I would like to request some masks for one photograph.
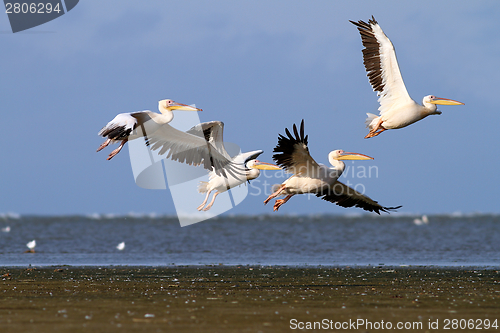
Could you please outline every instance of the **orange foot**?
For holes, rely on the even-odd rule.
[[[376,136],[377,136],[382,133],[382,132],[386,130],[385,128],[382,128],[380,129],[376,132],[370,132],[364,137],[365,139],[370,138]]]
[[[98,152],[105,148],[106,147],[111,143],[111,139],[108,139],[100,145],[96,152]]]
[[[277,201],[276,199],[273,209],[274,211],[278,211],[278,209],[287,201],[284,199],[278,199]]]

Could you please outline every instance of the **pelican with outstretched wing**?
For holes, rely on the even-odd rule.
[[[148,110],[128,113],[120,113],[104,127],[100,130],[98,134],[106,139],[96,151],[99,152],[110,144],[120,141],[119,147],[110,153],[107,160],[111,159],[119,153],[127,141],[146,136],[153,133],[163,125],[167,124],[174,119],[173,110],[196,111],[202,111],[201,109],[175,102],[169,99],[158,101],[158,107],[160,114]],[[138,128],[145,127],[142,131],[134,131]]]
[[[393,44],[383,31],[373,16],[368,22],[361,21],[355,22],[350,20],[358,29],[362,39],[364,64],[370,84],[379,97],[379,116],[367,112],[368,117],[365,122],[370,131],[364,138],[370,138],[378,135],[388,129],[396,129],[403,128],[425,118],[430,115],[437,115],[441,114],[436,105],[463,105],[464,103],[449,99],[428,95],[423,98],[423,105],[418,104],[409,96],[401,75]]]
[[[310,155],[308,147],[308,136],[304,136],[304,121],[302,120],[299,131],[293,124],[293,134],[286,128],[286,136],[279,134],[278,143],[274,150],[273,160],[280,166],[293,175],[280,185],[274,185],[272,194],[264,201],[264,205],[277,196],[286,195],[285,199],[277,199],[274,205],[275,212],[292,197],[297,194],[314,194],[322,199],[336,204],[343,207],[358,207],[371,212],[388,212],[402,207],[385,207],[363,194],[338,181],[345,168],[344,160],[370,160],[374,158],[362,154],[346,152],[342,150],[335,150],[329,153],[328,157],[331,167],[317,163]]]
[[[161,146],[160,154],[166,154],[168,151],[168,158],[191,165],[198,165],[203,164],[204,168],[208,170],[215,170],[216,174],[224,167],[232,162],[222,155],[202,137],[178,130],[169,125],[174,116],[172,111],[203,111],[195,107],[175,102],[172,100],[167,99],[159,101],[158,107],[161,114],[147,110],[143,111],[119,114],[104,127],[101,130],[98,134],[107,139],[96,151],[102,150],[110,144],[120,141],[120,146],[116,149],[108,156],[107,160],[111,159],[119,153],[127,141],[139,138],[144,138],[147,145],[156,144],[150,148],[158,149]]]
[[[186,132],[197,136],[201,136],[223,156],[232,162],[230,165],[230,170],[218,174],[213,171],[209,171],[209,182],[201,181],[198,190],[201,193],[206,193],[204,201],[199,205],[197,209],[207,211],[212,207],[218,195],[234,187],[238,186],[256,178],[260,175],[260,170],[280,170],[281,168],[275,165],[257,160],[257,157],[264,152],[259,150],[238,154],[232,158],[226,150],[223,140],[223,132],[224,124],[219,121],[213,121],[202,123],[194,127]],[[216,191],[213,196],[211,201],[207,204],[207,202],[212,191]]]

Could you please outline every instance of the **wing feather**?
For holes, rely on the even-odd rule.
[[[364,48],[363,53],[364,64],[370,84],[379,97],[378,101],[380,104],[379,110],[381,115],[386,111],[397,105],[402,105],[413,102],[406,89],[398,64],[394,47],[391,41],[385,34],[373,16],[368,22],[361,21],[355,22],[351,21],[357,28],[360,34]]]
[[[381,206],[378,202],[373,200],[367,196],[338,181],[327,190],[320,193],[315,194],[322,199],[346,208],[355,206],[363,209],[370,212],[374,212],[380,215],[380,212],[384,212],[388,213],[397,209],[401,208],[403,206],[391,207],[387,207]]]
[[[223,140],[224,123],[220,121],[212,121],[199,124],[193,127],[185,133],[192,134],[198,136],[203,136],[208,143],[215,147],[216,150],[222,155],[229,159],[231,158],[226,150]]]
[[[199,135],[196,135],[178,130],[168,124],[164,124],[157,130],[147,136],[146,143],[153,151],[158,150],[159,154],[164,155],[168,158],[179,162],[191,165],[203,165],[204,168],[211,171],[213,170],[217,174],[224,174],[225,171],[231,171],[231,167],[232,161],[206,140],[204,135],[199,131]]]
[[[304,120],[302,120],[300,127],[300,134],[295,124],[293,126],[293,136],[287,128],[285,128],[286,136],[279,134],[277,146],[274,148],[273,152],[275,153],[272,157],[275,162],[289,173],[298,174],[305,176],[308,174],[312,173],[319,168],[318,163],[310,156],[307,144],[308,142],[308,136],[304,136]]]

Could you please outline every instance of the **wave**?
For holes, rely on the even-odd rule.
[[[7,213],[0,213],[0,219],[7,220],[19,220],[21,217],[21,215],[17,213],[9,212]]]
[[[467,213],[459,212],[430,214],[424,213],[394,212],[390,214],[379,215],[361,212],[350,212],[342,214],[316,213],[306,214],[272,214],[268,213],[260,214],[222,214],[211,218],[211,220],[301,220],[344,219],[350,220],[365,219],[412,219],[426,215],[430,218],[461,219],[480,218],[500,218],[500,213],[487,213],[475,212]],[[46,215],[26,214],[26,215],[10,212],[5,213],[0,213],[0,221],[22,221],[26,219],[57,220],[69,220],[82,219],[95,220],[134,219],[169,219],[189,218],[192,217],[188,215],[164,214],[158,214],[154,212],[146,213],[130,212],[126,214],[106,213],[97,213],[66,215]]]
[[[130,212],[126,214],[119,214],[107,213],[103,214],[95,213],[84,215],[84,217],[95,220],[116,219],[127,218],[138,219],[142,219],[146,218],[148,219],[171,218],[176,217],[176,215],[161,215],[153,212],[151,213],[142,213]],[[65,217],[63,216],[57,216],[60,217]]]

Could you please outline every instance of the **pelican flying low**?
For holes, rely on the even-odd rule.
[[[119,153],[127,141],[139,138],[145,138],[147,146],[152,142],[156,143],[155,149],[161,146],[160,154],[164,154],[168,151],[169,153],[168,158],[191,165],[198,165],[202,163],[206,169],[211,170],[215,168],[217,174],[221,168],[228,165],[231,161],[221,155],[202,137],[178,130],[168,124],[174,117],[173,111],[201,111],[203,110],[191,106],[175,102],[169,99],[165,99],[158,102],[158,107],[161,114],[156,113],[149,110],[129,113],[120,113],[104,127],[101,130],[98,134],[103,137],[107,138],[103,144],[97,149],[98,152],[114,142],[121,141],[120,146],[116,149],[108,156],[107,160],[111,159]]]
[[[120,113],[104,127],[97,134],[108,139],[96,150],[98,152],[114,142],[121,141],[119,147],[110,153],[107,160],[111,159],[119,153],[127,141],[143,137],[155,131],[163,125],[172,121],[174,117],[173,110],[198,111],[202,111],[201,109],[175,102],[169,99],[158,101],[158,108],[161,113],[159,114],[148,110],[128,113]],[[146,125],[146,129],[139,133],[133,131],[138,127]]]
[[[386,36],[376,20],[372,17],[368,22],[361,21],[355,22],[351,21],[358,29],[362,39],[364,64],[370,84],[378,96],[380,116],[369,113],[365,123],[370,131],[364,138],[370,138],[378,135],[388,129],[396,129],[403,128],[425,118],[430,115],[437,115],[441,114],[436,105],[463,105],[464,103],[449,99],[428,95],[423,98],[423,106],[414,101],[409,95],[404,84],[397,61],[394,47],[390,39]]]
[[[280,166],[293,175],[280,185],[274,185],[272,194],[264,201],[264,205],[277,196],[286,195],[284,199],[275,200],[274,211],[276,211],[294,195],[311,193],[322,199],[336,204],[343,207],[358,207],[371,212],[388,212],[402,207],[383,207],[375,201],[338,181],[346,166],[341,160],[370,160],[374,158],[362,154],[346,152],[342,150],[335,150],[329,153],[328,157],[333,169],[318,163],[311,157],[307,144],[309,136],[304,136],[304,121],[302,120],[299,133],[295,124],[293,126],[294,137],[286,127],[285,130],[287,136],[279,134],[278,143],[274,150],[273,160]]]
[[[258,161],[256,158],[264,151],[258,150],[239,154],[231,158],[226,150],[223,140],[223,130],[224,124],[219,121],[211,121],[195,126],[187,132],[196,135],[202,131],[206,141],[217,149],[219,153],[232,161],[231,166],[231,172],[217,174],[211,170],[209,173],[209,182],[201,181],[198,190],[201,193],[206,193],[205,199],[197,209],[207,211],[212,207],[217,196],[218,195],[232,188],[254,179],[260,175],[260,170],[280,170],[281,168],[275,165],[269,163]],[[215,190],[216,191],[210,202],[206,206],[210,193]]]

